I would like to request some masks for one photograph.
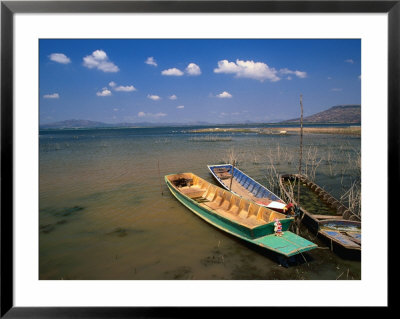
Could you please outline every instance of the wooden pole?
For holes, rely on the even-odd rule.
[[[162,184],[161,179],[160,168],[159,163],[159,159],[158,161],[158,172],[160,184],[161,195],[163,196]]]
[[[299,210],[300,208],[300,184],[302,168],[302,163],[303,143],[303,110],[302,95],[301,93],[300,98],[301,115],[300,120],[300,149],[299,164],[298,181],[297,204]],[[301,218],[299,218],[298,220],[297,231],[297,235],[299,232],[300,225],[301,221]]]
[[[229,190],[231,190],[232,183],[234,171],[235,164],[235,160],[233,161],[232,170],[231,177]]]
[[[300,205],[300,179],[302,168],[302,162],[303,144],[303,112],[302,95],[300,95],[301,116],[300,119],[300,147],[299,166],[299,170],[298,175],[299,173],[298,188],[297,201],[299,207]]]

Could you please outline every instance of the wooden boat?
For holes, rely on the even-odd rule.
[[[301,190],[301,197],[300,210],[303,223],[323,237],[329,240],[332,245],[334,243],[347,250],[361,251],[361,218],[355,214],[322,188],[313,182],[309,180],[304,176],[300,176]],[[299,178],[299,174],[286,174],[280,176],[280,186],[288,200],[297,206],[291,188],[294,182]],[[308,195],[314,197],[305,199],[303,197]],[[315,200],[312,206],[308,203]],[[297,190],[297,183],[294,189]]]
[[[231,164],[223,164],[219,165],[208,165],[208,168],[213,176],[221,186],[235,194],[255,202],[260,205],[274,210],[280,212],[284,212],[284,208],[286,207],[286,203],[279,197],[264,186],[260,184],[237,168],[232,166]],[[233,179],[232,176],[232,168],[233,170]]]
[[[285,215],[254,203],[208,182],[192,173],[183,173],[179,174],[173,174],[165,176],[166,183],[171,192],[178,200],[195,214],[214,226],[222,230],[246,241],[265,248],[288,257],[316,248],[317,245],[289,231],[288,230],[294,218],[286,218]],[[274,225],[275,219],[279,219],[282,225],[283,234],[281,237],[274,234]]]

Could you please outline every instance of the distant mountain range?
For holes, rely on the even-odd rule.
[[[73,119],[51,123],[45,124],[40,124],[40,129],[75,129],[98,128],[118,128],[123,127],[127,128],[132,127],[149,127],[172,126],[193,126],[210,125],[210,123],[204,122],[195,122],[183,124],[181,123],[154,123],[150,122],[130,123],[119,123],[113,124],[101,122],[92,121],[88,120],[80,120]]]
[[[97,128],[135,127],[175,126],[188,126],[223,125],[221,124],[215,124],[204,122],[178,123],[153,123],[149,122],[131,123],[120,123],[112,124],[87,120],[80,120],[72,119],[63,121],[40,125],[40,129],[74,129]],[[304,123],[347,123],[349,124],[361,122],[361,105],[337,105],[339,106],[334,106],[329,109],[307,117],[302,118]],[[300,121],[300,118],[298,118],[279,122],[283,124],[288,123],[295,123]],[[230,123],[235,125],[244,124],[261,124],[254,122],[247,121],[242,123]]]
[[[337,105],[339,106],[334,106],[326,110],[307,117],[304,117],[303,120],[304,123],[350,123],[348,124],[357,123],[361,123],[361,105]],[[287,123],[300,122],[300,118],[284,121],[281,123]]]

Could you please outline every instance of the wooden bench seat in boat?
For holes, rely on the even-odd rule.
[[[212,210],[222,217],[232,220],[251,228],[273,222],[275,218],[282,218],[284,215],[269,209],[260,206],[250,202],[247,200],[234,195],[230,192],[194,177],[193,182],[190,186],[177,187],[179,191],[188,197],[196,201],[199,205]]]
[[[204,194],[205,190],[197,186],[189,186],[191,187],[185,186],[185,187],[178,188],[181,192],[191,198],[196,198],[200,197]]]

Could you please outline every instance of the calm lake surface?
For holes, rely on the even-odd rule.
[[[215,184],[207,168],[207,164],[226,163],[235,157],[239,168],[264,185],[268,185],[271,167],[279,173],[296,173],[298,169],[299,135],[280,136],[251,133],[220,133],[213,139],[206,134],[195,134],[188,132],[192,127],[164,127],[159,128],[71,130],[40,131],[39,143],[40,149],[39,279],[146,280],[191,279],[198,280],[227,279],[253,279],[262,280],[285,279],[332,280],[361,279],[361,262],[337,255],[329,250],[329,246],[303,227],[300,232],[302,236],[318,244],[320,248],[307,253],[306,262],[284,267],[267,251],[257,249],[215,228],[193,214],[172,196],[164,181],[164,175],[182,172],[192,172]],[[360,172],[355,164],[360,154],[361,138],[353,136],[318,134],[304,135],[303,163],[310,174],[315,174],[315,181],[337,198],[343,195]]]

